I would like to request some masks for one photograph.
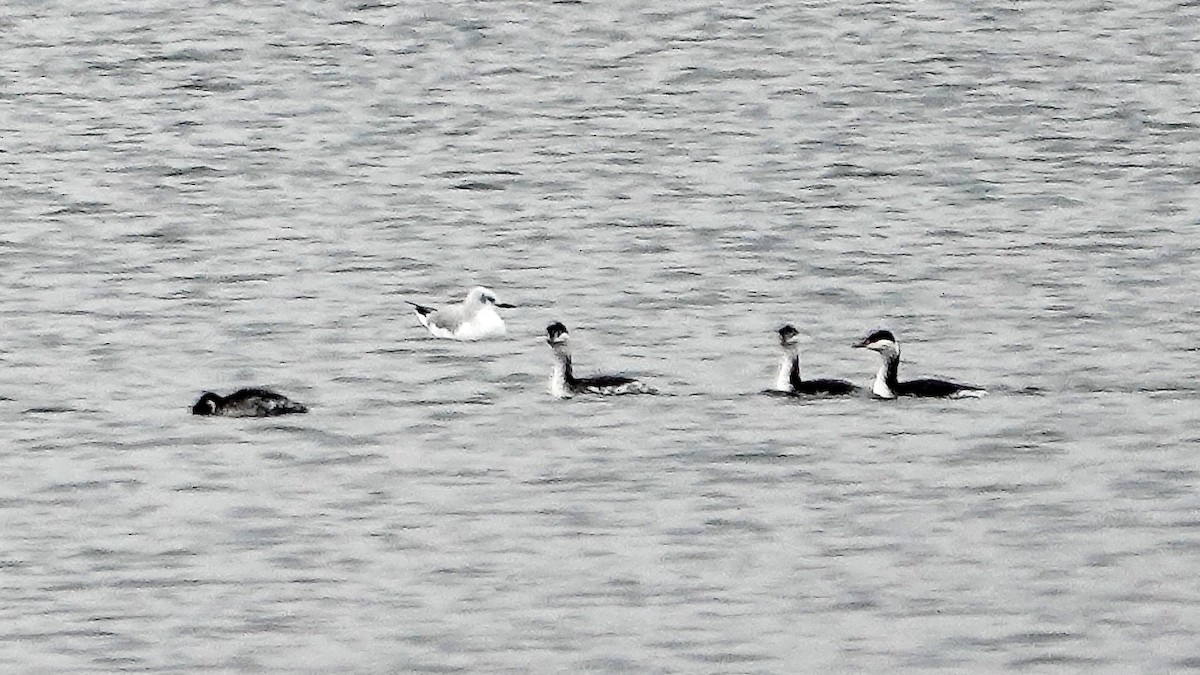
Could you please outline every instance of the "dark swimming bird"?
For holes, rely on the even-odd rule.
[[[846,395],[855,393],[860,389],[848,381],[833,379],[802,380],[800,372],[799,333],[791,324],[782,327],[777,331],[782,352],[779,369],[774,386],[774,391],[795,395]]]
[[[900,349],[894,336],[889,330],[879,330],[872,333],[853,347],[869,349],[880,354],[883,363],[876,375],[872,388],[873,394],[881,398],[892,399],[899,396],[960,398],[965,397],[980,397],[986,393],[984,388],[937,379],[919,379],[902,382],[898,381],[898,370],[900,359]]]
[[[558,398],[569,398],[578,394],[616,395],[631,394],[651,394],[658,393],[655,389],[633,378],[623,376],[605,375],[582,378],[577,378],[573,375],[571,354],[568,342],[569,338],[567,328],[560,322],[554,322],[547,327],[547,342],[553,350],[556,359],[549,383],[550,394]]]
[[[495,308],[513,308],[510,304],[498,303],[496,296],[491,290],[483,287],[474,287],[460,304],[438,309],[409,302],[414,307],[419,321],[435,337],[467,341],[504,336],[507,327]]]
[[[192,409],[193,415],[209,415],[235,417],[260,417],[309,412],[307,407],[282,395],[268,390],[253,388],[239,390],[226,397],[210,392],[204,392]]]

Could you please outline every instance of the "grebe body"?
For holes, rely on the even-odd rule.
[[[900,382],[898,378],[898,371],[900,360],[900,350],[895,336],[889,330],[880,330],[872,333],[853,347],[873,350],[880,355],[882,362],[872,385],[872,393],[879,398],[892,399],[900,396],[958,398],[983,396],[986,392],[983,388],[939,379],[919,379]]]
[[[587,394],[606,396],[633,394],[653,394],[657,392],[654,388],[634,378],[617,375],[603,375],[581,378],[574,376],[567,328],[560,322],[554,322],[547,327],[547,342],[554,352],[555,360],[549,383],[549,393],[556,398],[570,398],[576,395]]]
[[[837,396],[855,394],[860,388],[847,381],[835,379],[823,379],[803,380],[801,376],[799,346],[799,331],[790,324],[784,326],[777,331],[782,352],[775,382],[772,392],[793,395],[816,396]]]

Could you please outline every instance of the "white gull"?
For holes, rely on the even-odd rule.
[[[510,308],[514,306],[497,302],[494,292],[484,287],[474,287],[460,304],[437,309],[408,301],[415,307],[418,320],[435,337],[459,340],[476,340],[504,336],[506,331],[505,323],[496,310],[497,307]]]

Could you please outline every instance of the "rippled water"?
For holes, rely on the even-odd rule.
[[[843,672],[1057,670],[1160,673],[1200,668],[1197,353],[1200,183],[1200,6],[1193,2],[922,2],[727,4],[671,2],[159,3],[155,5],[15,1],[0,8],[1,289],[0,462],[0,669],[13,672]],[[990,387],[982,401],[792,401],[763,397],[777,358],[770,331],[788,320],[803,330],[806,373],[869,383],[876,361],[849,344],[880,324],[900,334],[909,376],[942,375]],[[668,394],[615,400],[552,401],[544,390],[551,359],[540,333],[552,319],[572,327],[579,370],[639,372]],[[472,345],[429,339],[403,302],[450,303],[481,282],[512,303],[509,340]],[[199,392],[268,384],[313,406],[310,415],[269,420],[199,419],[186,413]]]

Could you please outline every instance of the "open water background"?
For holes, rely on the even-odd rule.
[[[1161,673],[1200,669],[1200,407],[1197,288],[1200,277],[1200,6],[1195,2],[519,2],[16,2],[0,6],[0,566],[0,668],[6,672],[569,672],[696,673],[1081,671]],[[790,401],[760,396],[776,365],[772,330],[788,320],[803,330],[806,373],[869,383],[876,359],[848,345],[881,324],[899,333],[909,376],[941,375],[990,387],[982,401]],[[555,402],[544,393],[551,357],[540,336],[552,319],[571,327],[579,370],[639,372],[669,396]],[[466,345],[427,338],[403,301],[453,302],[478,282],[512,303],[509,340]],[[270,420],[200,419],[186,413],[199,392],[268,384],[313,406],[310,415]]]

